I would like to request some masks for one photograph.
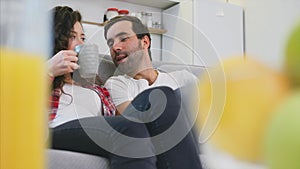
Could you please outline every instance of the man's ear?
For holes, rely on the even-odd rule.
[[[150,45],[150,41],[149,37],[145,35],[142,39],[143,47],[144,45],[146,49],[148,49]]]

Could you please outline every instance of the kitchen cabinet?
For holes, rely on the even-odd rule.
[[[194,7],[194,23],[195,27],[194,32],[194,42],[193,47],[194,51],[193,63],[198,65],[202,65],[213,66],[216,64],[220,63],[220,61],[231,57],[244,57],[244,12],[242,7],[228,3],[208,1],[195,0]]]
[[[193,62],[193,4],[193,0],[188,0],[182,2],[163,11],[162,17],[164,28],[168,30],[168,32],[162,36],[162,61],[179,63],[192,64]]]
[[[163,11],[162,18],[164,27],[169,31],[162,36],[162,61],[208,66],[212,66],[219,63],[221,59],[223,59],[234,56],[238,56],[243,57],[244,51],[244,25],[243,8],[238,6],[227,3],[207,1],[203,0],[188,0],[182,2]]]

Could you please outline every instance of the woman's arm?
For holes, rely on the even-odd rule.
[[[57,53],[57,54],[47,61],[48,71],[48,75],[52,77],[53,78],[57,76],[58,76],[72,72],[75,70],[79,68],[79,66],[77,63],[78,60],[76,52],[71,50],[63,50]]]

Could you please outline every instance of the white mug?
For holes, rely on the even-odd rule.
[[[80,66],[78,70],[81,77],[84,78],[96,78],[94,77],[98,74],[99,58],[98,46],[94,44],[83,44],[85,45],[80,45],[76,46],[74,50],[78,53],[78,62],[79,66]]]

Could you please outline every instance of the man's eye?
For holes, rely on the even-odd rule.
[[[120,40],[122,42],[126,41],[129,37],[121,37]]]
[[[82,37],[81,40],[84,41],[87,39],[84,37]]]

